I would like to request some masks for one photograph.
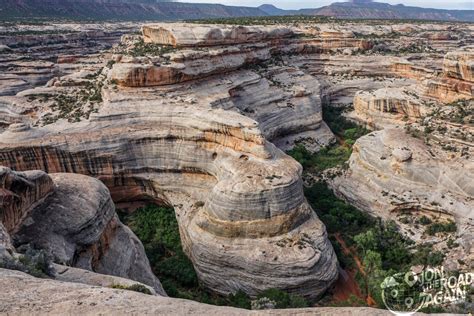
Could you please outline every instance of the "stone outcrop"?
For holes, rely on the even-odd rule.
[[[0,196],[0,221],[8,232],[12,232],[17,230],[19,226],[37,204],[42,202],[45,198],[53,192],[53,183],[50,177],[45,173],[41,171],[26,171],[22,173],[15,173],[4,167],[0,167],[0,183],[1,187]]]
[[[52,264],[55,272],[53,276],[54,280],[65,282],[78,283],[109,288],[120,288],[118,287],[126,288],[139,285],[147,289],[151,295],[158,295],[162,296],[163,292],[161,291],[157,294],[154,288],[150,286],[131,279],[93,272],[88,270],[56,264]]]
[[[429,112],[427,107],[421,101],[416,92],[411,91],[406,88],[383,88],[371,92],[367,91],[360,91],[354,95],[354,108],[357,119],[373,128],[380,128],[385,125],[390,124],[396,124],[404,119],[419,119]]]
[[[449,77],[455,78],[467,81],[474,82],[474,49],[469,50],[465,49],[447,53],[444,58],[443,68],[443,72]]]
[[[142,27],[143,36],[145,42],[158,44],[176,46],[180,47],[187,46],[195,47],[200,46],[229,45],[235,45],[244,43],[259,42],[275,39],[279,40],[286,37],[290,37],[294,36],[294,32],[290,28],[277,26],[250,26],[228,25],[183,24],[177,23],[170,24],[165,22],[164,24],[149,24]]]
[[[122,86],[135,87],[158,86],[174,84],[178,83],[206,77],[215,74],[227,72],[238,69],[247,64],[262,62],[271,58],[270,49],[267,45],[260,45],[256,44],[238,48],[234,47],[213,50],[208,52],[185,51],[173,54],[169,57],[171,62],[169,63],[158,65],[153,64],[148,58],[134,58],[130,59],[122,58],[122,62],[114,65],[110,74],[110,78]]]
[[[436,217],[442,220],[448,218],[456,221],[457,231],[454,238],[462,245],[462,253],[452,249],[447,261],[451,269],[464,269],[455,259],[460,258],[470,265],[474,258],[473,240],[474,232],[474,219],[473,215],[474,205],[474,187],[471,180],[474,175],[474,164],[471,158],[458,155],[453,155],[434,145],[428,146],[421,140],[409,137],[402,128],[387,128],[381,131],[374,132],[359,139],[354,146],[353,153],[349,161],[349,170],[344,176],[335,178],[331,183],[336,192],[357,207],[387,219],[394,219],[406,212],[412,216],[423,214]],[[423,238],[423,227],[415,228],[411,225],[402,225],[403,229],[413,231],[408,235],[418,241]]]
[[[403,77],[419,80],[423,80],[434,76],[434,70],[424,67],[415,65],[409,61],[403,60],[395,60],[391,65],[391,71]]]
[[[425,94],[430,97],[434,98],[442,102],[449,103],[464,99],[467,100],[472,99],[474,95],[474,84],[461,80],[450,78],[444,78],[437,80],[431,80],[427,81],[425,90]]]
[[[1,172],[1,184],[2,200],[0,221],[10,235],[14,246],[30,245],[34,248],[44,250],[58,263],[69,265],[100,273],[124,277],[151,285],[159,294],[166,295],[159,281],[152,273],[142,245],[136,236],[120,222],[115,212],[115,208],[107,189],[99,180],[76,174],[47,174],[41,171],[28,171],[17,173],[2,167]]]

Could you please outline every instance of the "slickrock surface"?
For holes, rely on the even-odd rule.
[[[152,273],[141,242],[118,218],[108,190],[101,182],[93,178],[75,174],[47,174],[41,171],[29,171],[22,173],[16,173],[6,168],[2,168],[2,193],[1,222],[11,236],[14,247],[29,244],[37,249],[42,249],[52,256],[55,262],[73,266],[96,272],[129,278],[152,286],[158,293],[165,295],[159,281]]]
[[[54,280],[65,282],[78,283],[90,285],[110,288],[119,286],[130,287],[138,284],[148,289],[151,295],[155,295],[166,296],[162,290],[157,294],[154,288],[143,283],[141,283],[131,279],[119,277],[112,275],[103,274],[94,272],[88,270],[61,265],[57,264],[52,264],[55,271],[54,276]]]
[[[10,314],[25,315],[38,314],[59,315],[70,314],[93,315],[128,315],[132,314],[147,315],[256,315],[349,315],[373,316],[392,315],[389,311],[370,308],[335,307],[274,310],[252,311],[229,307],[223,307],[204,304],[187,300],[147,295],[129,291],[65,282],[60,282],[51,280],[35,278],[23,273],[10,270],[0,269],[0,286],[3,290],[0,299],[0,312]]]

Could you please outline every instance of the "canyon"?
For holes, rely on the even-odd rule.
[[[474,25],[467,23],[366,22],[284,23],[242,25],[229,20],[229,24],[195,23],[128,23],[57,23],[46,26],[18,25],[11,36],[0,37],[0,163],[0,259],[10,267],[34,248],[51,257],[49,279],[40,279],[15,271],[0,268],[0,282],[15,284],[2,299],[4,312],[59,312],[63,307],[72,312],[113,312],[99,298],[110,294],[122,312],[174,314],[181,303],[182,313],[244,313],[240,310],[169,298],[154,273],[140,239],[118,218],[118,208],[132,214],[138,206],[153,203],[174,208],[183,250],[195,269],[200,285],[216,295],[231,295],[241,291],[254,298],[267,289],[277,289],[315,302],[332,289],[343,271],[325,225],[306,198],[304,189],[323,179],[336,196],[372,216],[396,223],[401,233],[418,245],[431,244],[436,251],[444,252],[443,266],[450,271],[471,272],[474,255],[474,164],[473,157]],[[349,147],[351,155],[347,163],[315,175],[287,154],[303,146],[312,156],[338,145]],[[371,131],[348,145],[324,117],[329,108],[341,110],[341,119],[356,123]],[[33,286],[40,286],[42,294],[27,292],[35,303],[51,295],[64,303],[39,304],[35,307],[6,303],[15,291],[26,291]],[[417,223],[423,216],[440,225],[454,222],[455,232],[430,235]],[[153,296],[109,288],[117,284],[125,286],[139,285]],[[360,307],[357,314],[382,314],[386,311]],[[301,312],[330,313],[330,307],[315,307]],[[83,295],[85,303],[75,307],[74,295]],[[354,312],[337,306],[338,314]]]

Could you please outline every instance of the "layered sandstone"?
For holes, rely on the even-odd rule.
[[[184,81],[180,75],[142,77],[141,70],[121,82],[115,75],[120,67],[128,67],[126,56],[109,73],[109,87],[102,90],[104,101],[97,114],[92,113],[89,119],[73,124],[60,120],[50,125],[19,130],[10,128],[1,135],[1,162],[18,170],[39,169],[51,172],[68,172],[81,173],[99,178],[108,186],[115,201],[119,203],[147,198],[174,206],[178,220],[184,249],[193,262],[199,278],[203,285],[219,293],[227,294],[242,290],[253,296],[268,288],[279,288],[311,298],[318,297],[337,277],[337,261],[322,224],[304,198],[301,177],[301,166],[267,140],[273,141],[283,148],[290,148],[297,141],[309,141],[315,149],[333,141],[333,136],[321,119],[321,88],[317,81],[292,67],[280,70],[272,64],[258,70],[240,69],[246,63],[269,59],[269,48],[264,44],[246,44],[236,48],[227,47],[209,51],[179,51],[169,56],[170,65],[150,66],[163,69],[180,67],[190,76]],[[57,82],[50,89],[72,89]],[[268,91],[257,97],[255,91]],[[131,68],[143,67],[138,61]],[[36,93],[32,91],[21,93],[26,96]],[[252,59],[241,58],[242,52]],[[154,59],[147,56],[139,62]],[[110,87],[116,81],[120,88]],[[143,87],[123,88],[119,85]],[[208,77],[216,72],[220,76]]]
[[[409,61],[403,60],[395,60],[391,65],[391,71],[403,77],[412,79],[421,80],[432,77],[434,74],[434,70],[424,67],[415,65]]]
[[[474,232],[474,219],[473,215],[474,205],[474,187],[471,180],[474,175],[474,164],[471,157],[472,147],[468,155],[453,154],[437,146],[427,146],[423,141],[407,135],[403,128],[387,128],[381,131],[374,132],[359,139],[356,143],[349,162],[349,170],[345,175],[334,179],[331,184],[337,193],[359,208],[387,219],[394,219],[406,213],[415,216],[422,214],[436,217],[440,220],[452,219],[456,222],[457,230],[454,237],[462,246],[462,251],[451,249],[446,264],[452,269],[466,269],[455,258],[461,258],[469,267],[474,258],[473,240]],[[418,228],[401,224],[403,230],[414,232],[407,235],[419,242],[424,240],[423,226]],[[435,238],[433,242],[440,243],[443,241]]]
[[[109,78],[118,82],[121,86],[136,87],[157,86],[173,84],[209,76],[215,74],[232,71],[248,64],[261,62],[271,58],[270,47],[264,44],[256,44],[237,48],[233,47],[212,50],[207,52],[185,51],[173,54],[169,56],[171,63],[167,62],[159,64],[156,64],[148,58],[122,58],[122,62],[114,65]]]
[[[159,24],[150,24],[142,26],[142,30],[145,42],[165,45],[180,46],[194,46],[233,45],[252,42],[258,42],[294,36],[294,32],[287,27],[269,26],[209,25],[201,24],[161,23]]]
[[[412,91],[405,88],[383,88],[371,92],[367,91],[360,91],[355,94],[354,101],[354,108],[357,119],[373,128],[380,128],[385,125],[394,124],[405,119],[418,119],[429,113],[429,109],[420,99],[416,91]]]
[[[474,82],[474,50],[469,50],[466,49],[450,52],[444,57],[443,70],[445,74],[449,77],[460,79],[467,81]]]
[[[169,102],[143,99],[143,92],[138,95],[132,94],[127,97],[112,94],[106,106],[88,122],[75,123],[74,128],[65,129],[66,124],[55,124],[19,132],[7,131],[2,134],[1,162],[17,169],[42,169],[51,172],[74,172],[98,177],[107,184],[116,202],[131,199],[131,194],[148,196],[175,206],[181,230],[184,247],[192,260],[202,283],[217,292],[228,293],[241,289],[252,295],[266,288],[290,289],[309,297],[318,296],[337,276],[336,259],[322,224],[304,199],[301,180],[301,166],[264,139],[257,122],[236,112],[210,108],[201,102]],[[277,245],[280,240],[302,240],[305,247],[282,247]],[[203,207],[192,206],[199,201],[205,202]],[[42,139],[35,137],[38,133],[43,135]]]

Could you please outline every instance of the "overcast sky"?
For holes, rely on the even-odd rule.
[[[229,5],[250,6],[254,7],[263,4],[273,4],[279,8],[288,9],[311,8],[319,7],[338,1],[324,0],[180,0],[180,2],[218,3]],[[381,0],[378,2],[384,2],[392,4],[397,4],[402,3],[406,5],[434,8],[453,9],[465,9],[474,10],[474,0],[414,0]]]

